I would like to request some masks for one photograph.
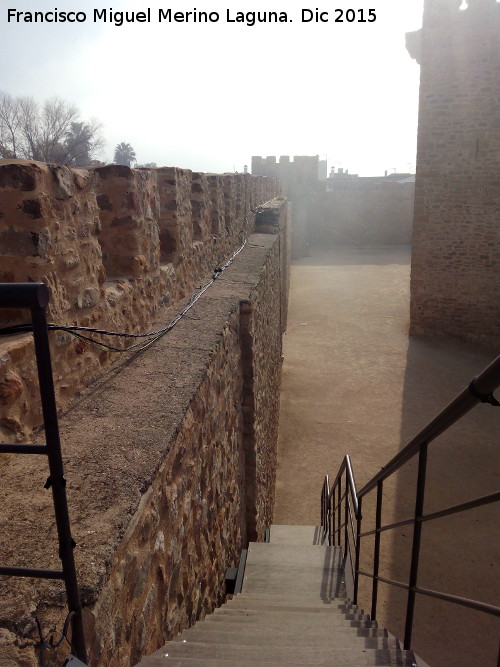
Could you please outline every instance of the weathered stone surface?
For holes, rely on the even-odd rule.
[[[214,236],[218,237],[223,233],[225,216],[224,205],[223,183],[222,176],[215,174],[208,174],[207,178],[209,186],[210,199],[211,203],[211,231]]]
[[[420,58],[421,65],[417,165],[411,284],[411,333],[435,336],[451,336],[497,348],[499,343],[500,301],[497,294],[500,281],[500,227],[498,219],[500,184],[498,177],[498,158],[500,147],[498,92],[500,81],[500,6],[494,2],[469,2],[467,11],[459,11],[456,3],[429,2],[425,6]]]
[[[276,236],[259,237],[242,270],[231,267],[183,326],[130,366],[141,376],[114,376],[95,388],[95,400],[86,399],[61,422],[72,526],[78,546],[76,553],[92,665],[128,665],[222,601],[225,567],[236,564],[240,548],[246,543],[248,498],[253,494],[260,518],[251,524],[260,536],[273,507],[273,426],[243,403],[243,363],[258,405],[273,412],[280,388],[274,357],[280,354],[279,303],[286,280],[282,249],[287,245],[285,228]],[[134,332],[150,328],[160,313],[169,321],[186,304],[191,290],[227,260],[253,228],[254,215],[248,208],[250,199],[278,192],[278,182],[240,175],[207,176],[183,170],[132,170],[114,165],[92,170],[74,170],[37,163],[0,163],[1,238],[1,281],[42,280],[52,294],[47,318],[52,322]],[[48,470],[33,458],[22,462],[22,484],[28,481],[30,493],[20,493],[18,460],[2,455],[1,522],[21,517],[14,539],[5,524],[0,539],[1,556],[11,564],[53,567],[57,557],[51,497],[43,489]],[[41,616],[43,628],[61,627],[65,617],[64,590],[60,582],[0,580],[0,624],[10,627],[0,639],[0,664],[36,665],[34,612]],[[31,335],[0,338],[0,439],[5,442],[29,442],[42,417]],[[66,408],[73,397],[114,358],[110,354],[60,331],[50,333],[55,384],[59,408]],[[267,354],[253,373],[242,357],[239,300],[249,301],[252,335],[258,342],[256,360]],[[255,435],[252,445],[266,467],[262,480],[257,468],[246,474],[243,441],[243,414]],[[177,233],[177,254],[168,261],[160,261],[161,227]],[[26,313],[0,311],[3,325],[27,321]],[[173,212],[178,205],[181,214],[162,220],[160,210]],[[43,523],[43,540],[33,541]],[[277,204],[286,220],[286,204]]]
[[[287,246],[285,228],[281,233],[252,235],[249,244],[171,333],[122,369],[103,377],[69,414],[60,419],[73,534],[78,544],[75,554],[85,609],[85,622],[91,665],[117,666],[132,664],[221,603],[225,597],[224,574],[227,567],[236,565],[250,529],[261,539],[272,514],[276,457],[276,434],[280,381],[282,324],[279,305],[287,278],[282,272],[281,248]],[[14,499],[5,482],[0,490],[0,548],[6,559],[21,564],[34,558],[40,566],[52,566],[57,551],[50,498],[42,488],[47,474],[32,458],[23,465],[23,478],[30,478],[30,496]],[[44,628],[61,626],[64,619],[64,596],[59,582],[0,581],[0,616],[16,632],[0,648],[0,662],[9,652],[20,661],[22,644],[29,665],[35,664],[33,644],[37,638],[31,614],[39,614]],[[5,523],[13,511],[24,520],[16,544],[9,538]],[[2,469],[3,481],[15,479],[15,462],[11,459]],[[44,521],[44,540],[32,541],[42,516]],[[286,218],[286,203],[276,201],[276,216]],[[243,420],[253,435],[251,442],[245,441]],[[253,468],[246,463],[254,456]]]
[[[20,397],[23,392],[23,384],[20,378],[14,373],[8,372],[3,380],[0,380],[0,404],[7,405],[13,402]]]
[[[160,196],[160,210],[159,223],[161,261],[178,264],[192,243],[191,204],[190,198],[191,190],[191,170],[164,167],[157,170]]]
[[[133,170],[119,164],[91,169],[71,169],[65,166],[23,161],[0,161],[0,282],[41,281],[48,285],[51,295],[47,319],[58,324],[77,325],[131,333],[148,330],[164,308],[186,295],[197,283],[202,275],[212,271],[232,253],[252,229],[253,215],[246,207],[247,192],[263,191],[259,177],[229,175],[232,196],[238,197],[238,217],[236,203],[224,199],[223,184],[225,176],[211,176],[175,168]],[[109,354],[77,340],[50,335],[55,344],[53,363],[58,404],[60,409],[111,361]],[[30,389],[29,397],[2,407],[3,424],[14,424],[16,433],[28,434],[41,420],[30,341],[23,342],[23,354],[17,355],[17,337],[0,341],[4,354],[0,359],[0,373],[15,372]],[[0,325],[26,322],[28,315],[14,309],[0,312]],[[278,193],[278,181],[272,180],[273,195]],[[225,219],[226,207],[235,217]],[[236,182],[243,181],[238,193]],[[9,352],[11,346],[16,362]]]

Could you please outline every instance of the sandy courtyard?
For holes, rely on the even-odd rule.
[[[288,329],[285,337],[278,459],[277,497],[274,522],[280,524],[317,524],[319,520],[319,496],[324,474],[334,477],[345,453],[351,454],[358,490],[496,356],[485,349],[446,340],[428,340],[408,338],[410,249],[406,247],[357,248],[311,249],[309,256],[292,263]],[[499,519],[495,505],[424,525],[419,585],[497,604],[500,593],[492,573],[498,562],[499,541],[490,537]],[[481,404],[430,446],[425,510],[438,509],[495,491],[498,486],[500,411]],[[425,598],[417,598],[414,649],[434,667],[495,665],[498,649],[499,622],[484,614]],[[388,500],[382,522],[406,518],[412,507],[416,465],[412,461],[392,483],[386,483]],[[383,534],[381,574],[405,581],[408,575],[401,556],[411,551],[411,527],[391,536]],[[401,638],[406,592],[381,584],[379,620]],[[364,517],[374,513],[374,503],[365,502]],[[372,545],[368,543],[363,554],[368,558]]]

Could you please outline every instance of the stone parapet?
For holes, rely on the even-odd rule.
[[[16,160],[0,162],[0,282],[41,281],[48,285],[51,296],[47,319],[53,323],[135,333],[148,331],[167,306],[183,298],[203,276],[224,262],[254,228],[252,209],[280,193],[277,179],[242,174],[208,175],[177,168],[137,169],[116,165],[86,169],[73,169],[60,165]],[[0,440],[26,442],[41,423],[31,336],[0,337]],[[58,404],[61,409],[115,358],[109,351],[97,348],[64,332],[51,334],[54,373]],[[28,321],[28,313],[0,310],[0,327]],[[105,342],[121,347],[124,339],[107,337]]]

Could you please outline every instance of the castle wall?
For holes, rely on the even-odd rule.
[[[318,176],[319,156],[294,156],[293,161],[287,156],[280,156],[278,162],[274,156],[262,157],[255,155],[252,159],[252,174],[276,178],[281,181],[284,192],[292,204],[292,231],[291,254],[294,259],[307,255],[309,245],[389,245],[394,244],[411,245],[415,184],[375,178],[337,178],[328,180],[328,191]]]
[[[414,196],[414,183],[383,182],[367,183],[362,179],[354,179],[332,184],[331,191],[318,193],[311,203],[308,235],[310,244],[331,247],[341,245],[410,245],[412,235]]]
[[[211,272],[230,255],[253,229],[254,217],[251,208],[270,199],[280,192],[276,179],[254,177],[246,174],[207,175],[177,168],[137,169],[116,165],[87,169],[72,169],[59,165],[22,161],[0,161],[0,282],[42,281],[49,286],[51,297],[48,312],[49,322],[136,333],[150,330],[154,322],[163,316],[164,309],[190,292],[203,276]],[[33,428],[41,424],[31,336],[0,337],[0,440],[27,442]],[[66,332],[51,334],[53,364],[58,405],[61,409],[120,354],[96,348]],[[29,321],[29,314],[18,311],[0,311],[0,327]],[[124,347],[124,338],[107,337],[101,340],[118,347]]]
[[[76,543],[75,556],[84,606],[84,621],[91,666],[120,666],[133,664],[221,603],[225,596],[225,568],[236,565],[249,537],[261,540],[273,514],[277,431],[281,374],[281,339],[285,324],[286,288],[289,282],[287,251],[289,247],[286,201],[277,199],[267,204],[254,222],[256,229],[241,252],[171,332],[124,365],[105,372],[60,421],[72,532]],[[40,567],[53,567],[57,552],[50,497],[43,488],[46,472],[35,457],[27,457],[20,472],[16,456],[2,457],[2,514],[0,518],[0,551],[9,563],[23,564],[25,558]],[[35,647],[37,636],[32,613],[38,614],[44,630],[53,627],[60,631],[66,614],[61,582],[0,578],[0,664],[38,665]],[[168,321],[189,302],[189,295],[163,309]],[[12,533],[12,517],[23,517],[22,529]],[[28,478],[31,494],[16,493]],[[174,194],[176,188],[189,189],[185,183],[174,183]],[[61,661],[67,646],[53,659]]]
[[[427,0],[418,49],[413,38],[412,50],[421,67],[418,143],[411,283],[411,333],[454,337],[495,347],[499,344],[500,301],[497,296],[500,279],[500,246],[498,157],[500,153],[500,129],[498,125],[500,114],[500,6],[493,0],[470,0],[468,9],[460,12],[458,0]]]
[[[289,156],[280,156],[277,162],[275,156],[268,156],[264,158],[260,156],[252,156],[252,174],[279,179],[282,184],[283,193],[293,205],[293,219],[291,245],[291,256],[296,259],[307,254],[307,247],[311,214],[311,208],[314,204],[316,193],[324,190],[325,185],[318,180],[319,166],[319,156],[294,156],[292,162]]]

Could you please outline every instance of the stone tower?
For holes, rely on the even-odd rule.
[[[422,31],[407,35],[408,51],[421,65],[414,230],[411,280],[411,333],[455,337],[498,348],[500,341],[500,94],[500,5],[494,0],[469,0],[467,9],[461,9],[461,0],[425,0]]]

